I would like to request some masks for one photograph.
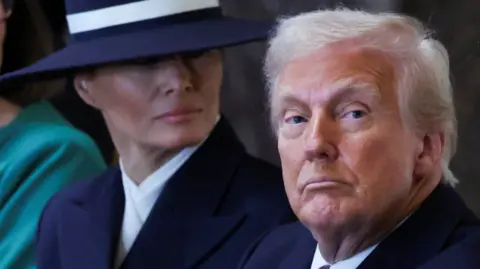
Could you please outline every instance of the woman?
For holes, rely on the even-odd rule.
[[[279,169],[249,155],[219,110],[220,89],[222,78],[222,54],[219,48],[262,39],[267,36],[269,25],[222,17],[217,0],[161,0],[112,2],[107,0],[66,0],[71,43],[64,49],[27,68],[0,77],[1,83],[14,85],[26,80],[37,80],[65,76],[75,76],[74,82],[77,92],[85,102],[101,111],[120,157],[120,167],[116,167],[96,178],[57,194],[49,202],[40,221],[37,245],[37,260],[39,269],[80,268],[234,268],[249,245],[269,228],[293,218],[284,191]]]
[[[34,238],[38,220],[45,204],[55,192],[74,182],[101,173],[105,168],[104,162],[97,148],[90,138],[75,129],[47,102],[42,100],[55,92],[53,88],[45,88],[46,84],[26,87],[19,87],[14,90],[0,89],[0,268],[35,268],[34,255]],[[6,39],[4,54],[6,70],[13,68],[16,64],[28,64],[48,53],[48,44],[32,26],[40,27],[41,23],[34,16],[39,14],[29,14],[26,3],[33,4],[33,0],[18,2],[12,16],[12,2],[3,0],[0,5],[0,16],[2,20],[0,27],[0,44]],[[42,29],[42,36],[46,35],[46,29]],[[6,22],[8,26],[8,35],[6,35]]]

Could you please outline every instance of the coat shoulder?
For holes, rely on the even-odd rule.
[[[119,171],[118,168],[110,168],[104,172],[99,175],[92,177],[76,182],[54,194],[50,200],[47,207],[51,210],[67,204],[70,204],[66,201],[82,201],[86,195],[94,189],[98,190],[102,189],[105,185],[110,183],[112,177],[119,175]]]
[[[461,216],[456,226],[448,236],[438,253],[433,258],[429,260],[423,268],[448,268],[452,267],[469,269],[480,268],[480,221],[474,213],[462,203],[463,206],[457,208],[457,210]]]
[[[455,268],[476,269],[480,268],[480,225],[461,225],[450,235],[448,240],[441,251],[436,256],[421,267],[422,269],[447,268]]]

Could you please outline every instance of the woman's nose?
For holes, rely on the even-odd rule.
[[[190,71],[184,62],[180,59],[175,58],[167,63],[163,64],[159,64],[158,69],[156,73],[156,86],[166,95],[177,93],[190,92],[193,90],[192,75]]]

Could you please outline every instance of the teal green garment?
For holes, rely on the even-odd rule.
[[[37,223],[44,207],[51,196],[66,186],[80,180],[100,174],[106,169],[106,165],[96,145],[91,138],[82,132],[72,127],[55,109],[49,102],[39,102],[23,109],[15,119],[9,124],[0,128],[0,269],[26,269],[35,268],[34,261],[34,246]]]

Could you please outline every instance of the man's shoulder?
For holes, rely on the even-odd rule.
[[[424,269],[447,268],[477,269],[480,268],[480,226],[469,226],[461,226],[452,233],[443,249],[420,268]]]
[[[450,190],[452,197],[451,199],[445,198],[444,201],[449,202],[448,206],[444,205],[443,210],[451,213],[445,216],[450,216],[450,220],[442,219],[438,220],[437,226],[441,226],[452,227],[449,233],[445,233],[443,244],[440,245],[437,253],[425,264],[428,264],[426,268],[448,268],[454,265],[458,268],[480,268],[480,221],[476,215],[469,209],[457,193]],[[442,233],[438,233],[438,239],[442,239]],[[453,265],[445,267],[446,264]],[[448,231],[448,227],[444,230]]]
[[[476,239],[478,241],[480,238],[480,220],[476,217],[474,213],[468,209],[464,211],[466,211],[459,220],[458,223],[452,232],[448,237],[444,246],[442,249],[443,250],[449,249],[451,247],[471,242]]]
[[[468,260],[473,264],[480,261],[480,246],[480,223],[476,216],[469,209],[455,190],[448,186],[441,185],[436,188],[415,212],[410,216],[400,226],[381,242],[362,264],[364,268],[403,268],[412,267],[419,268],[449,268],[453,266],[444,267],[444,264],[455,264],[455,268],[480,268],[480,267],[459,266]]]

